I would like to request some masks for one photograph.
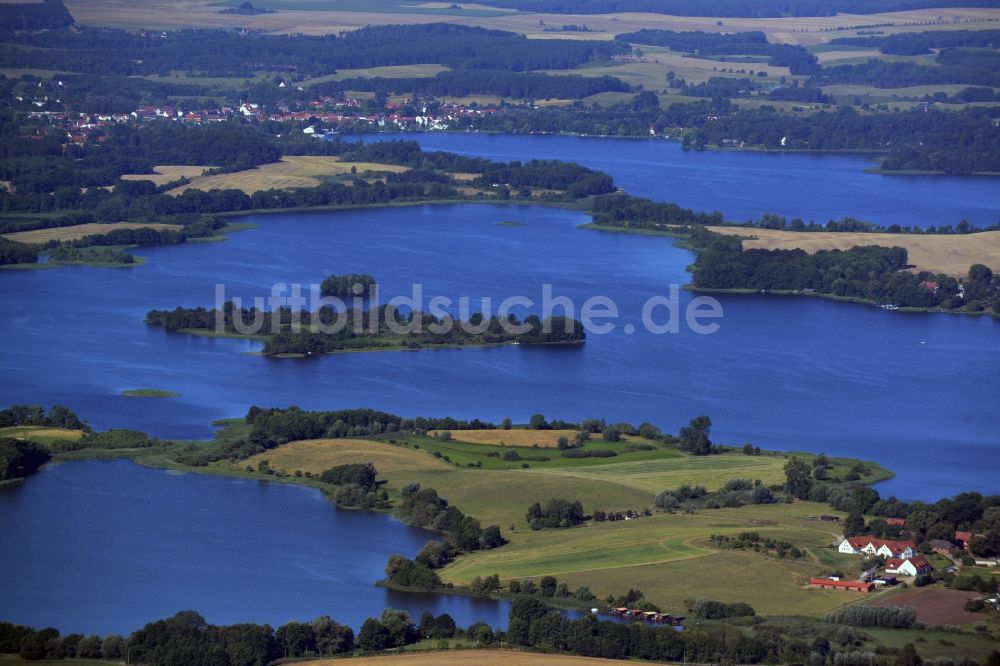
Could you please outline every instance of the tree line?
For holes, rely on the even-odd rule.
[[[816,73],[819,69],[817,58],[800,45],[772,44],[768,42],[765,33],[757,31],[730,33],[711,33],[700,31],[680,31],[649,29],[643,29],[635,32],[618,34],[615,39],[626,43],[665,47],[671,50],[696,54],[700,56],[727,55],[744,55],[767,56],[769,65],[789,67],[791,74],[801,75]]]
[[[1000,314],[1000,281],[987,266],[979,264],[970,267],[969,277],[960,281],[953,277],[926,271],[909,272],[907,251],[903,247],[857,246],[847,250],[821,250],[811,254],[803,250],[759,249],[744,250],[739,239],[706,232],[700,235],[700,253],[691,279],[696,287],[707,289],[748,289],[756,291],[792,291],[861,299],[869,302],[897,307],[938,308],[953,310],[984,311],[988,306]]]
[[[355,77],[324,84],[318,84],[310,88],[310,95],[325,94],[346,91],[370,91],[380,96],[396,93],[407,93],[420,96],[451,97],[461,97],[471,95],[492,95],[509,99],[579,99],[603,92],[630,92],[630,86],[620,79],[610,76],[551,75],[533,72],[514,72],[495,70],[455,70],[442,72],[433,77]]]
[[[42,0],[38,2],[7,3],[0,15],[0,31],[22,31],[55,30],[71,26],[75,21],[61,0]]]
[[[543,39],[529,39],[517,33],[444,23],[434,24],[369,26],[334,36],[276,35],[258,32],[206,29],[137,32],[89,27],[41,32],[6,32],[0,35],[0,68],[33,68],[107,76],[167,75],[177,70],[204,77],[249,77],[258,71],[280,71],[310,77],[333,74],[337,69],[435,63],[458,69],[523,71],[572,68],[592,60],[602,60],[631,50],[627,44],[611,41]]]
[[[981,86],[1000,86],[1000,57],[995,52],[983,50],[943,49],[936,56],[936,65],[923,65],[912,62],[888,62],[875,58],[870,59],[865,63],[827,66],[813,76],[811,80],[814,85],[850,84],[872,86],[880,88],[895,88],[926,85],[953,84],[965,84]]]
[[[916,32],[906,32],[895,34],[831,39],[831,44],[867,47],[877,47],[881,53],[891,55],[920,55],[932,53],[932,49],[953,48],[959,47],[992,48],[1000,47],[1000,29],[974,31],[970,30],[943,30]]]

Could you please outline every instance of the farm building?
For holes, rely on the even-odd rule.
[[[951,555],[953,551],[957,549],[956,545],[950,541],[942,539],[932,539],[928,542],[933,552],[947,557]]]
[[[872,593],[875,589],[875,584],[870,582],[856,581],[844,581],[826,578],[812,578],[809,583],[810,587],[818,589],[825,589],[865,593]]]
[[[869,536],[846,537],[838,547],[839,552],[847,554],[860,554],[877,555],[889,558],[895,557],[904,559],[914,556],[917,551],[916,544],[910,541],[901,541],[881,539]]]
[[[918,556],[907,558],[890,558],[886,560],[885,567],[886,573],[913,576],[931,572],[933,568],[924,556],[918,554]]]
[[[974,539],[984,536],[984,535],[967,531],[956,531],[954,535],[954,542],[962,548],[965,549],[969,549],[969,543]]]

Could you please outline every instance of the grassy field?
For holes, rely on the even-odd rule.
[[[656,493],[668,488],[675,488],[683,484],[697,484],[704,485],[711,490],[719,490],[729,479],[740,478],[760,479],[767,485],[784,482],[785,458],[774,456],[750,456],[732,453],[704,457],[682,456],[673,458],[614,463],[588,466],[553,468],[538,471],[543,474],[581,479],[595,479],[617,483],[652,493]]]
[[[793,249],[800,248],[810,253],[825,249],[846,249],[860,245],[900,246],[907,249],[910,263],[918,269],[955,276],[967,276],[970,265],[980,263],[1000,270],[1000,230],[972,234],[956,235],[814,232],[801,232],[759,229],[748,229],[713,227],[714,232],[753,238],[743,242],[744,248]]]
[[[507,430],[500,429],[486,430],[458,430],[450,431],[454,440],[474,444],[497,446],[525,446],[529,447],[536,443],[539,447],[556,447],[558,438],[562,436],[572,441],[577,432],[576,430],[538,430],[522,428],[514,428]],[[439,431],[431,431],[428,435],[436,436]]]
[[[120,222],[122,223],[88,223],[84,224],[19,232],[4,235],[6,239],[29,244],[40,244],[55,240],[62,241],[75,240],[88,235],[105,234],[116,229],[150,228],[159,230],[166,229],[179,229],[177,225],[153,223],[148,224]]]
[[[444,581],[467,585],[475,577],[498,573],[503,580],[554,575],[574,586],[587,584],[599,597],[638,586],[653,602],[677,609],[688,599],[705,596],[727,601],[750,601],[761,613],[819,614],[856,599],[834,592],[805,589],[807,578],[835,568],[853,572],[858,560],[837,555],[830,546],[840,532],[839,524],[818,521],[814,516],[832,511],[828,506],[799,502],[672,514],[657,512],[652,516],[625,521],[594,522],[572,529],[531,531],[525,517],[529,504],[555,498],[581,501],[586,511],[643,510],[652,506],[655,493],[684,483],[703,484],[714,490],[731,478],[762,478],[768,484],[782,481],[786,454],[745,455],[736,452],[697,458],[661,444],[642,450],[627,442],[590,442],[587,447],[617,447],[617,458],[561,459],[553,449],[531,447],[542,433],[554,441],[558,431],[511,430],[455,432],[453,437],[475,438],[478,443],[397,436],[390,440],[336,439],[293,442],[236,463],[217,463],[218,469],[236,473],[267,459],[271,468],[292,475],[296,470],[316,474],[341,463],[373,462],[391,494],[412,480],[435,489],[452,504],[485,524],[499,524],[510,543],[501,549],[464,556],[440,572]],[[792,542],[808,553],[797,561],[711,548],[711,534],[734,534],[755,530],[766,538]],[[523,461],[505,461],[498,454],[500,437],[519,438],[517,450]],[[848,462],[837,459],[833,473],[838,475]],[[740,576],[719,576],[719,571],[740,570]],[[771,582],[762,592],[761,579]],[[531,456],[551,458],[531,461]]]
[[[191,179],[201,177],[204,171],[214,167],[208,166],[159,165],[154,168],[154,174],[131,174],[122,176],[121,180],[146,180],[154,182],[158,187],[184,177]]]
[[[292,473],[297,470],[318,474],[336,465],[364,462],[373,462],[380,474],[418,470],[447,469],[448,464],[438,459],[416,450],[394,446],[370,440],[352,439],[321,439],[290,443],[254,456],[237,464],[237,467],[256,466],[262,460],[268,460],[270,467]]]
[[[326,177],[350,176],[353,167],[360,174],[367,172],[387,173],[407,171],[406,167],[394,165],[362,162],[340,162],[337,157],[321,156],[287,156],[280,161],[260,166],[254,169],[208,176],[190,175],[191,183],[169,190],[169,194],[179,194],[189,189],[209,190],[214,189],[238,189],[250,194],[258,190],[283,189],[298,187],[314,187]],[[157,166],[156,171],[163,173],[177,173],[177,169],[183,169],[191,167]],[[175,176],[166,179],[174,180],[180,176]],[[134,180],[144,176],[132,176]]]
[[[748,601],[762,614],[790,613],[816,615],[854,600],[836,592],[810,590],[804,587],[808,578],[826,571],[826,566],[811,557],[793,561],[737,551],[718,551],[707,547],[710,534],[733,534],[753,530],[766,537],[791,541],[811,551],[825,547],[836,537],[837,528],[806,518],[825,509],[819,505],[799,503],[700,511],[695,514],[657,514],[649,518],[593,524],[568,530],[519,531],[509,535],[511,543],[499,550],[483,551],[462,558],[442,571],[443,580],[466,584],[475,577],[499,573],[503,580],[552,575],[574,587],[587,584],[599,598],[633,588],[644,590],[647,598],[675,612],[684,610],[686,601],[702,596],[729,602]],[[726,571],[739,574],[720,575]]]
[[[43,445],[47,445],[59,441],[77,441],[83,436],[83,432],[79,430],[74,430],[41,426],[15,426],[11,427],[0,428],[0,437],[9,437],[30,440]]]
[[[434,22],[442,21],[518,32],[531,38],[608,39],[617,34],[645,28],[731,32],[750,30],[763,30],[772,42],[809,45],[823,44],[836,37],[853,36],[856,31],[842,29],[892,23],[879,29],[889,32],[935,29],[975,29],[977,25],[968,21],[997,16],[997,10],[990,8],[968,8],[930,9],[867,15],[841,14],[827,17],[741,18],[682,17],[657,14],[621,12],[613,14],[578,16],[564,14],[520,13],[472,3],[426,2],[399,0],[342,0],[327,2],[296,0],[291,4],[276,0],[267,5],[279,10],[275,13],[250,16],[221,14],[216,0],[175,0],[153,3],[136,3],[123,0],[67,0],[66,5],[79,24],[111,27],[173,29],[187,27],[242,27],[276,33],[333,34],[367,25]],[[585,23],[592,32],[544,32],[544,27],[562,25],[567,23]],[[943,14],[949,18],[949,23],[927,26]]]
[[[418,78],[433,77],[442,72],[451,70],[450,68],[439,64],[429,63],[425,64],[418,64],[376,67],[356,69],[340,69],[335,74],[304,80],[298,84],[304,87],[322,83],[360,77],[373,78],[377,77],[390,78]]]

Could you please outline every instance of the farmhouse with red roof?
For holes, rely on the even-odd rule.
[[[857,536],[845,538],[838,547],[839,552],[847,554],[860,554],[877,555],[889,558],[908,558],[914,556],[917,551],[916,544],[910,541],[902,541],[882,539],[869,536]]]

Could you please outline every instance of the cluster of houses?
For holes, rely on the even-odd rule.
[[[248,101],[216,108],[186,109],[169,105],[143,105],[128,113],[83,113],[72,111],[66,104],[59,104],[59,110],[37,108],[28,112],[28,116],[64,130],[70,143],[85,144],[94,131],[111,125],[130,124],[142,124],[165,120],[192,125],[226,122],[234,118],[255,122],[292,122],[306,126],[303,131],[307,134],[321,134],[323,129],[339,126],[356,127],[360,124],[388,131],[399,130],[446,130],[458,119],[489,116],[498,112],[497,107],[459,104],[444,105],[437,111],[431,112],[425,107],[416,113],[393,102],[388,103],[380,110],[365,109],[363,99],[323,97],[293,108],[282,103],[269,112],[258,103]]]
[[[871,536],[856,536],[843,539],[838,546],[839,553],[884,558],[884,574],[878,575],[874,567],[863,573],[858,581],[845,581],[838,577],[812,578],[809,586],[815,588],[870,593],[883,586],[896,584],[898,576],[915,577],[932,572],[933,567],[924,555],[920,553],[916,543],[911,540],[884,539]],[[965,531],[955,531],[954,540],[934,539],[927,542],[934,553],[950,558],[954,557],[956,551],[963,550],[968,551],[968,543],[981,535]],[[997,560],[991,559],[975,558],[975,563],[980,566],[997,566]],[[901,528],[905,527],[906,519],[888,518],[887,523]]]

